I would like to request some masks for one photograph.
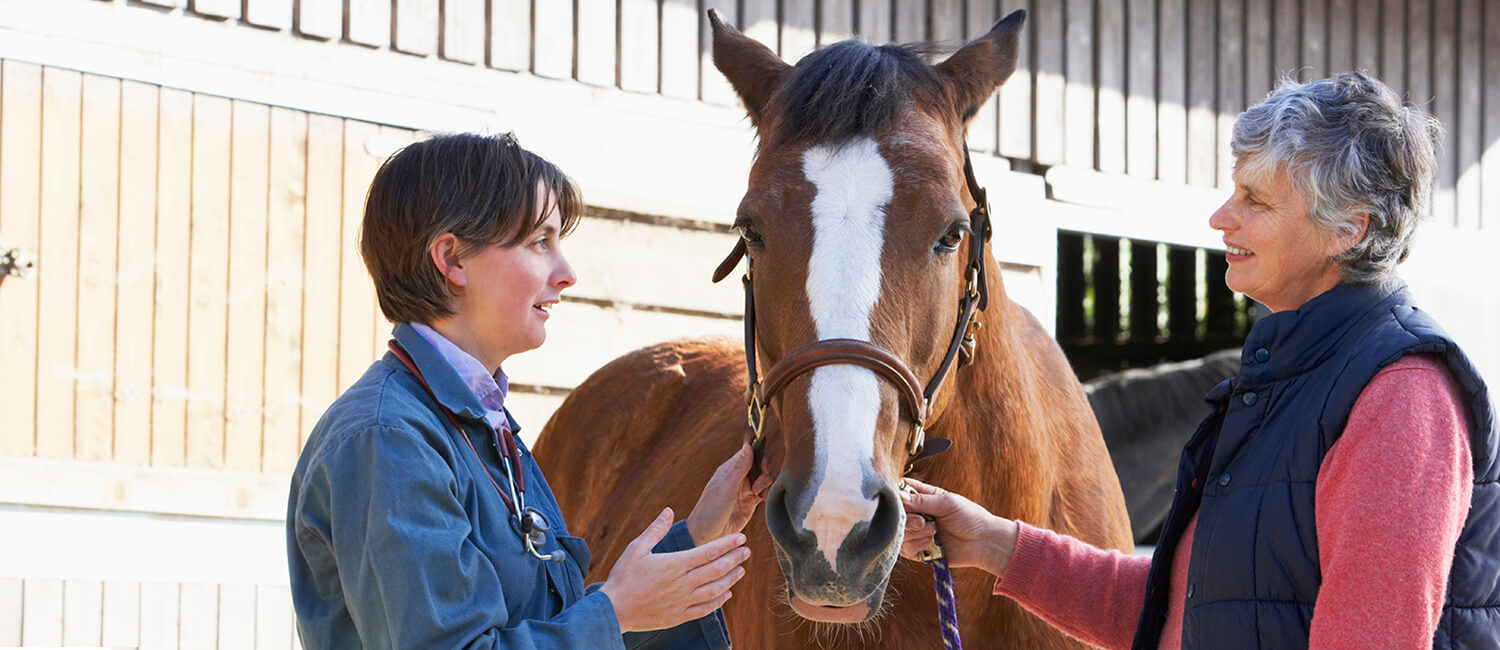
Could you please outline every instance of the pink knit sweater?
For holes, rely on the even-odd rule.
[[[1358,398],[1343,434],[1322,461],[1316,487],[1316,533],[1323,580],[1314,609],[1310,642],[1312,648],[1430,648],[1439,617],[1456,541],[1470,506],[1473,471],[1464,401],[1451,375],[1434,356],[1409,356],[1378,372]],[[1101,550],[1075,539],[1021,523],[1016,550],[994,592],[1011,598],[1053,625],[1084,642],[1107,648],[1129,648],[1142,606],[1151,558]],[[1159,647],[1174,650],[1180,648],[1188,557],[1197,520],[1195,514],[1173,557],[1168,618]]]

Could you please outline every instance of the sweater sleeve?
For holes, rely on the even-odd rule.
[[[1343,434],[1326,455],[1319,472],[1316,489],[1316,527],[1323,580],[1315,606],[1310,641],[1313,648],[1430,648],[1441,611],[1457,539],[1470,506],[1473,471],[1463,399],[1449,371],[1432,356],[1411,356],[1392,364],[1376,375],[1361,394],[1351,412]]]
[[[1115,550],[1105,551],[1074,538],[1018,522],[1019,530],[1016,548],[1003,576],[996,582],[994,593],[1012,598],[1029,611],[1066,633],[1087,643],[1109,649],[1130,647],[1143,603],[1151,557],[1127,555]]]

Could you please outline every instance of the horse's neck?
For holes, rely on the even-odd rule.
[[[955,379],[955,394],[934,434],[953,438],[956,452],[932,469],[931,479],[966,494],[998,514],[1043,524],[1052,477],[1046,471],[1055,461],[1051,427],[1070,426],[1078,408],[1069,392],[1055,387],[1056,359],[1055,343],[1027,315],[1001,295],[992,295],[986,324],[981,329],[975,363],[962,369]]]

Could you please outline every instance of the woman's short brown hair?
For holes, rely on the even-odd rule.
[[[513,134],[493,135],[463,133],[437,135],[403,148],[384,162],[371,181],[359,235],[359,251],[374,282],[380,309],[391,322],[427,322],[452,314],[450,287],[429,256],[430,245],[443,233],[453,233],[462,243],[459,255],[484,245],[516,246],[540,226],[552,206],[544,204],[554,200],[562,219],[562,236],[572,232],[582,212],[582,200],[576,185],[552,163],[521,147]]]

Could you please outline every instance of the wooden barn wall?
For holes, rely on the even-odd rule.
[[[707,275],[734,240],[727,228],[753,145],[731,89],[710,63],[704,10],[711,7],[789,60],[836,39],[961,42],[1017,7],[1030,10],[1019,69],[971,125],[969,142],[997,207],[997,248],[1010,294],[1051,322],[1058,230],[1191,248],[1214,248],[1219,238],[1204,225],[1230,175],[1226,136],[1237,112],[1266,93],[1282,71],[1307,80],[1350,68],[1366,68],[1442,119],[1448,130],[1435,212],[1409,267],[1409,277],[1491,375],[1500,370],[1500,345],[1476,334],[1500,330],[1500,298],[1473,293],[1479,259],[1500,241],[1500,41],[1500,0],[808,0],[0,0],[0,241],[39,258],[37,276],[0,282],[0,531],[33,530],[28,553],[0,553],[0,646],[292,647],[284,571],[259,565],[235,575],[172,573],[167,555],[128,575],[33,560],[50,547],[132,564],[106,541],[145,534],[133,527],[165,518],[184,528],[206,520],[276,525],[285,509],[285,481],[307,432],[330,400],[381,352],[387,333],[353,242],[369,176],[387,154],[429,130],[511,127],[581,180],[592,208],[567,247],[583,281],[554,313],[553,345],[511,361],[515,409],[532,436],[568,390],[607,359],[644,344],[699,333],[740,336],[741,295],[735,284],[709,285]],[[81,512],[108,512],[79,532],[53,520]],[[283,551],[273,542],[244,550],[274,565]],[[209,548],[242,535],[221,530],[200,537]]]

